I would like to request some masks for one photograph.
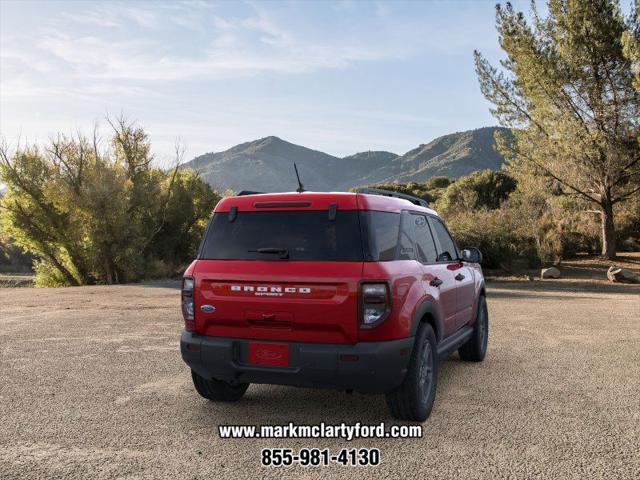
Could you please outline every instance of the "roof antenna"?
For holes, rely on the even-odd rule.
[[[301,181],[300,178],[297,167],[296,163],[294,161],[294,167],[298,183],[299,186],[298,187],[296,190],[296,192],[300,193],[305,192],[305,190]]]

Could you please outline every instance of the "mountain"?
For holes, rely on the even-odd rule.
[[[375,175],[384,177],[383,181],[414,182],[423,182],[434,176],[445,176],[451,178],[463,176],[478,170],[486,169],[499,170],[505,159],[494,149],[494,133],[499,131],[506,135],[510,135],[510,131],[504,128],[496,127],[486,127],[478,129],[450,134],[438,138],[427,144],[421,145],[382,167]]]
[[[384,182],[402,182],[413,181],[422,182],[433,176],[459,177],[480,169],[499,169],[503,162],[502,156],[495,151],[493,135],[498,130],[509,134],[509,130],[496,127],[487,127],[479,129],[445,135],[402,155],[384,151],[367,151],[341,158],[287,142],[277,137],[272,136],[241,144],[222,152],[204,154],[185,164],[182,168],[192,168],[200,173],[203,179],[219,190],[291,191],[298,187],[292,163],[296,162],[305,188],[316,191],[345,190],[354,186]]]
[[[352,167],[359,168],[378,168],[382,167],[389,162],[399,157],[399,155],[397,154],[385,151],[368,151],[364,152],[360,152],[343,158],[343,161],[349,163]]]
[[[344,165],[343,169],[348,171],[345,185],[347,189],[357,185],[362,185],[372,183],[371,178],[376,177],[375,173],[383,169],[392,162],[399,158],[398,154],[385,151],[367,151],[358,153],[342,158],[341,164]]]
[[[203,179],[219,190],[293,191],[297,186],[293,164],[295,160],[300,172],[302,180],[306,188],[321,191],[330,190],[340,183],[340,158],[290,143],[273,136],[251,142],[243,143],[223,152],[207,154],[197,157],[183,166],[200,172]]]

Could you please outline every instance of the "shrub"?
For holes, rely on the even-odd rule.
[[[192,171],[175,167],[167,171],[153,167],[148,139],[143,130],[121,121],[115,127],[110,149],[101,152],[94,139],[60,137],[43,150],[33,146],[20,149],[12,155],[0,150],[0,180],[7,185],[7,191],[0,201],[0,223],[5,234],[11,236],[17,245],[38,257],[35,267],[37,286],[80,285],[102,283],[123,283],[166,274],[192,259],[210,213],[219,198],[215,192]]]
[[[516,181],[506,173],[501,171],[481,170],[460,178],[448,186],[437,202],[436,207],[443,215],[453,214],[457,212],[471,212],[480,208],[497,209],[509,196],[516,188]]]
[[[506,209],[482,209],[469,214],[457,214],[446,218],[449,227],[459,247],[474,246],[479,248],[483,254],[483,266],[490,268],[509,267],[517,260],[525,260],[530,267],[539,265],[539,258],[534,237],[522,235],[514,225],[510,217],[510,212]]]
[[[426,189],[429,191],[446,188],[454,181],[449,178],[442,176],[437,176],[429,178],[425,184]]]

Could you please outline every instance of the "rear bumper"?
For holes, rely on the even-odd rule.
[[[257,366],[248,364],[248,339],[201,336],[183,330],[181,338],[181,351],[183,360],[199,375],[206,378],[214,378],[233,383],[258,383],[341,389],[351,389],[362,392],[373,393],[385,393],[399,386],[405,376],[414,340],[413,337],[383,342],[363,342],[353,345],[283,342],[273,343],[289,343],[289,367],[277,367]],[[347,359],[340,359],[343,355],[348,355]]]

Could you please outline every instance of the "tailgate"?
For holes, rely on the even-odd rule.
[[[193,274],[196,278],[195,301],[196,331],[202,335],[282,341],[329,343],[356,343],[358,334],[358,288],[363,266],[362,262],[334,262],[227,260],[198,260]]]

